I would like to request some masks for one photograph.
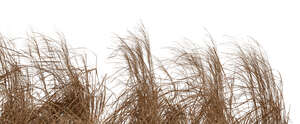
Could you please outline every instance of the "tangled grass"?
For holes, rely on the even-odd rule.
[[[235,44],[229,64],[222,62],[221,56],[213,40],[208,46],[184,45],[172,49],[174,55],[167,64],[152,57],[149,36],[142,25],[138,33],[131,33],[126,37],[118,37],[119,44],[115,51],[114,57],[119,59],[122,67],[112,78],[119,78],[124,85],[124,90],[114,99],[107,94],[107,78],[99,79],[96,66],[88,66],[87,59],[84,54],[80,54],[68,47],[63,36],[59,35],[58,40],[38,33],[31,33],[26,40],[28,44],[27,50],[20,50],[13,46],[13,41],[0,35],[0,123],[13,124],[50,124],[54,123],[61,124],[96,124],[100,123],[117,124],[125,123],[134,124],[199,124],[287,124],[289,120],[289,115],[285,107],[282,88],[282,81],[280,75],[274,72],[260,46],[256,45],[239,45]]]

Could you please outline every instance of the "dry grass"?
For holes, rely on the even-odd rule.
[[[125,37],[117,36],[119,44],[115,51],[114,58],[118,59],[122,67],[110,78],[119,80],[124,84],[122,92],[114,99],[107,94],[107,78],[99,79],[96,66],[89,66],[85,54],[80,54],[68,47],[61,33],[58,38],[54,39],[38,33],[31,33],[26,40],[28,44],[28,49],[20,50],[15,48],[12,40],[0,36],[0,112],[0,123],[15,124],[49,124],[53,123],[66,124],[95,124],[101,123],[118,124],[122,123],[139,124],[199,124],[287,124],[289,120],[289,115],[285,108],[280,74],[275,74],[259,45],[234,45],[235,50],[228,56],[232,57],[231,64],[225,64],[213,40],[205,47],[194,44],[184,44],[171,49],[175,56],[165,63],[153,58],[151,51],[149,36],[142,25],[137,34],[131,32]]]
[[[105,104],[105,90],[103,87],[104,81],[98,80],[96,67],[88,67],[84,57],[80,55],[74,54],[68,49],[63,38],[56,40],[34,32],[28,39],[28,50],[24,51],[18,50],[10,44],[7,39],[1,38],[1,58],[1,110],[0,123],[17,124],[30,123],[34,124],[65,123],[100,123],[101,114],[103,113],[103,108]],[[82,65],[77,64],[79,60]]]

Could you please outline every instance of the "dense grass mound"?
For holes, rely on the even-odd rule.
[[[118,124],[125,123],[136,124],[244,124],[287,124],[289,119],[284,103],[282,91],[282,81],[280,75],[274,72],[260,46],[256,45],[240,45],[234,44],[233,51],[226,56],[230,58],[225,62],[213,40],[205,46],[200,46],[196,44],[184,44],[171,49],[174,56],[169,58],[167,62],[154,59],[151,50],[149,37],[142,25],[138,33],[131,33],[126,37],[118,37],[119,44],[113,57],[118,59],[120,68],[116,73],[109,77],[122,83],[122,92],[111,97],[106,87],[114,82],[108,78],[98,79],[97,66],[89,66],[85,54],[80,54],[68,47],[63,36],[54,39],[38,33],[31,33],[26,40],[29,47],[25,50],[20,50],[13,46],[14,41],[1,36],[0,37],[0,123],[11,124],[96,124],[101,123]]]

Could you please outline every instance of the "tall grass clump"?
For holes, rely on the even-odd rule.
[[[154,70],[151,50],[150,49],[150,45],[149,38],[144,29],[140,28],[139,34],[135,34],[131,33],[128,37],[122,37],[118,36],[118,40],[120,41],[117,51],[120,58],[125,65],[123,66],[122,73],[126,73],[125,78],[122,80],[126,87],[123,93],[119,96],[115,102],[116,107],[112,114],[107,118],[107,123],[161,123],[162,121],[161,115],[162,109],[162,98],[160,95],[160,91]]]
[[[242,91],[238,94],[244,97],[244,99],[240,101],[239,105],[245,107],[242,109],[246,110],[240,119],[240,121],[247,123],[251,123],[260,124],[258,123],[267,124],[271,123],[276,124],[288,124],[288,113],[285,109],[284,99],[283,98],[282,79],[280,75],[275,73],[269,63],[262,49],[258,43],[254,40],[255,45],[251,45],[237,46],[237,51],[236,55],[235,68],[234,76],[237,82],[237,90]]]
[[[30,113],[32,113],[34,108],[35,108],[32,95],[32,91],[31,89],[33,84],[29,80],[28,74],[28,70],[23,68],[21,64],[19,59],[21,55],[15,48],[11,40],[4,38],[1,34],[0,39],[0,62],[1,71],[0,69],[1,96],[0,107],[1,111],[0,122],[3,123],[23,123],[30,119]]]
[[[180,102],[184,107],[186,112],[189,119],[189,123],[198,123],[209,124],[213,123],[218,124],[225,124],[234,123],[235,121],[234,114],[233,116],[231,105],[233,101],[230,99],[233,95],[232,93],[231,82],[228,81],[224,70],[224,66],[221,62],[217,49],[213,41],[211,45],[207,45],[207,47],[201,47],[196,45],[192,43],[185,46],[173,49],[176,55],[174,62],[177,68],[177,79],[181,88],[175,91],[179,93],[181,97]]]
[[[67,46],[62,36],[60,39],[53,39],[44,35],[36,33],[32,33],[27,39],[28,45],[28,50],[18,50],[14,47],[10,45],[2,38],[1,41],[1,85],[2,83],[1,90],[1,110],[0,119],[1,123],[21,124],[26,123],[46,123],[99,123],[105,102],[105,91],[103,87],[104,82],[98,79],[97,74],[96,67],[91,67],[87,66],[86,58],[82,55],[74,53]]]
[[[98,75],[97,66],[88,61],[87,54],[77,49],[70,48],[62,34],[58,34],[56,38],[46,36],[42,34],[33,32],[23,39],[27,44],[26,49],[19,49],[15,47],[13,40],[0,35],[0,123],[7,124],[289,124],[289,113],[286,109],[283,94],[283,83],[280,73],[275,72],[271,66],[261,46],[254,40],[249,44],[231,43],[230,51],[222,51],[215,41],[210,37],[210,41],[205,45],[200,45],[194,41],[182,42],[170,50],[170,57],[163,61],[153,55],[151,49],[150,36],[142,25],[137,32],[129,32],[127,36],[116,36],[117,44],[110,59],[118,61],[114,65],[118,71],[100,79]],[[118,91],[111,91],[110,86],[117,82]]]
[[[189,123],[218,124],[287,124],[289,119],[288,113],[285,108],[282,87],[282,80],[280,74],[276,75],[269,63],[262,49],[257,42],[253,40],[254,45],[250,44],[239,45],[234,42],[234,51],[229,52],[230,54],[223,55],[223,57],[229,57],[226,62],[222,63],[221,54],[219,53],[215,44],[215,42],[211,37],[211,43],[204,47],[198,46],[197,44],[189,42],[190,43],[172,49],[176,56],[173,60],[176,68],[177,85],[182,87],[178,90],[174,90],[180,97],[180,103],[185,109]]]
[[[259,45],[243,44],[245,45],[235,45],[227,63],[223,62],[224,55],[220,53],[212,38],[210,43],[205,46],[200,46],[195,43],[190,42],[180,45],[171,49],[175,55],[168,63],[161,62],[157,59],[153,60],[150,47],[149,37],[143,26],[138,33],[129,32],[129,36],[125,37],[118,37],[119,45],[117,49],[117,57],[121,59],[124,65],[121,69],[119,77],[121,82],[125,85],[125,89],[119,97],[114,102],[114,110],[106,120],[109,123],[186,123],[221,124],[253,124],[283,124],[288,123],[288,113],[285,109],[284,101],[282,93],[282,79],[274,73],[264,53]],[[166,67],[172,67],[171,69]]]

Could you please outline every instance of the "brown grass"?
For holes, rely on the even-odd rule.
[[[28,50],[24,51],[18,50],[6,41],[2,36],[1,43],[1,58],[1,111],[0,122],[10,124],[21,124],[26,123],[39,124],[43,123],[47,124],[52,123],[100,123],[101,114],[103,113],[103,108],[105,104],[105,90],[103,87],[104,81],[98,80],[97,75],[96,67],[88,67],[84,57],[79,55],[73,55],[65,43],[64,39],[62,38],[55,40],[43,35],[36,33],[32,33],[27,40],[28,40]],[[81,66],[76,64],[80,60]]]
[[[107,77],[98,78],[97,67],[88,63],[85,54],[80,54],[68,47],[62,34],[56,39],[37,33],[31,33],[26,40],[28,44],[27,50],[20,50],[13,46],[13,40],[0,36],[0,108],[0,123],[11,124],[49,124],[53,123],[64,124],[96,124],[101,123],[118,124],[122,123],[139,124],[199,124],[287,124],[289,120],[289,115],[285,108],[282,87],[282,80],[280,74],[275,74],[262,49],[259,45],[234,45],[229,64],[223,62],[222,56],[219,52],[213,40],[205,46],[199,46],[190,42],[171,49],[174,54],[167,62],[156,59],[152,56],[149,36],[142,25],[137,33],[130,32],[126,37],[116,36],[119,44],[115,51],[114,57],[121,63],[120,68],[110,79],[118,79],[122,84],[123,91],[114,98],[107,94]]]

